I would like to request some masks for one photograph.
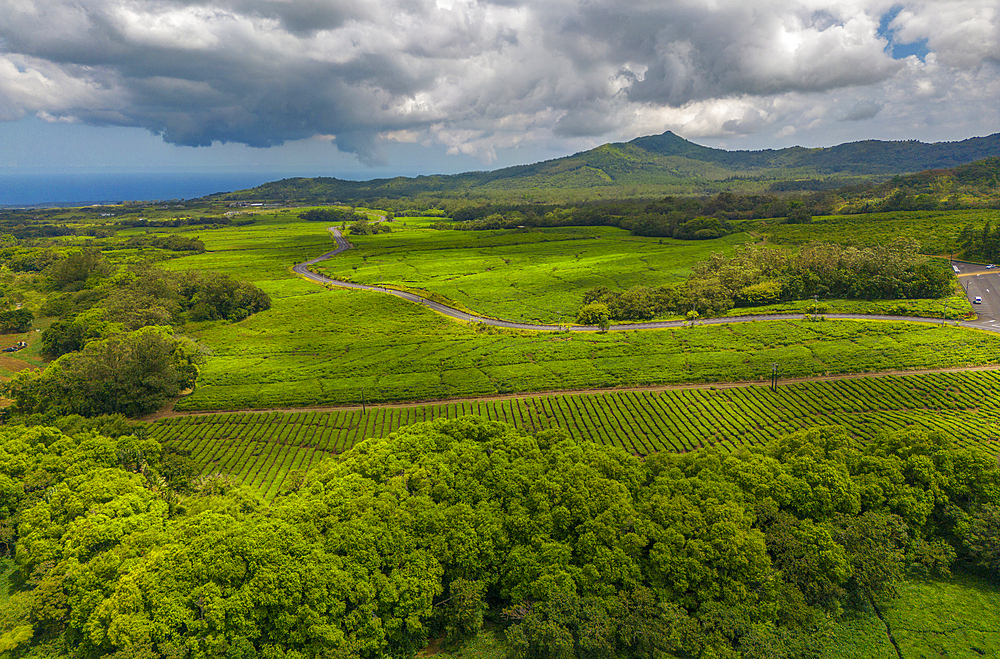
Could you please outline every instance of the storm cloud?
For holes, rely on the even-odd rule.
[[[496,151],[539,140],[618,140],[670,129],[686,136],[790,135],[819,126],[873,119],[903,126],[959,124],[1000,97],[1000,18],[995,0],[941,0],[910,2],[803,0],[784,4],[764,0],[666,1],[566,0],[523,2],[516,0],[306,0],[127,0],[0,0],[0,121],[35,115],[46,120],[144,128],[173,144],[195,146],[234,142],[260,148],[318,136],[369,165],[383,163],[385,146],[397,141],[434,144],[490,162]],[[921,44],[923,56],[893,57],[914,42]]]

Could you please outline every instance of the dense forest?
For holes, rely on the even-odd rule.
[[[1000,157],[991,157],[982,160],[946,169],[936,169],[903,176],[898,175],[887,181],[878,185],[871,184],[846,187],[826,196],[838,208],[838,212],[849,214],[858,213],[904,211],[952,210],[966,208],[1000,207]]]
[[[835,427],[798,432],[761,447],[730,454],[714,449],[637,458],[617,448],[571,440],[559,430],[531,436],[496,422],[469,417],[410,426],[385,440],[369,440],[310,472],[269,506],[219,476],[191,477],[190,463],[111,418],[102,424],[65,418],[58,427],[5,427],[0,432],[0,547],[16,561],[13,593],[0,617],[0,650],[12,657],[411,657],[435,636],[455,641],[476,633],[486,621],[504,630],[511,657],[810,657],[822,652],[825,627],[851,609],[887,600],[903,577],[963,568],[995,572],[1000,566],[1000,472],[994,458],[923,432],[890,433],[863,447]]]
[[[968,259],[986,261],[1000,261],[1000,225],[994,226],[988,221],[980,228],[971,225],[966,225],[959,234],[957,242],[962,251],[963,256]]]

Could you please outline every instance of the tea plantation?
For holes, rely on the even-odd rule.
[[[961,443],[994,454],[1000,449],[1000,403],[994,393],[1000,383],[999,370],[987,370],[917,375],[851,378],[781,385],[775,392],[764,386],[720,388],[701,387],[659,391],[626,391],[584,394],[562,394],[489,400],[332,411],[284,412],[239,412],[166,418],[151,425],[151,437],[189,451],[203,474],[226,473],[268,498],[296,484],[304,470],[371,437],[384,437],[412,423],[471,415],[501,421],[530,432],[559,427],[575,438],[621,447],[639,456],[661,451],[683,452],[716,445],[730,451],[761,444],[799,429],[825,425],[841,425],[860,441],[871,440],[881,432],[911,428],[943,433]]]

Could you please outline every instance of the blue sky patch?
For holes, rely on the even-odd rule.
[[[929,52],[927,38],[908,43],[897,43],[895,32],[890,26],[902,9],[902,5],[897,5],[881,16],[877,35],[887,40],[888,44],[885,50],[893,59],[899,60],[914,55],[923,61]]]

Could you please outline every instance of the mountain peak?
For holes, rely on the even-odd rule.
[[[698,145],[683,138],[668,130],[661,134],[642,137],[631,140],[628,144],[633,145],[655,154],[666,156],[690,156],[694,154],[707,154],[718,150]]]

